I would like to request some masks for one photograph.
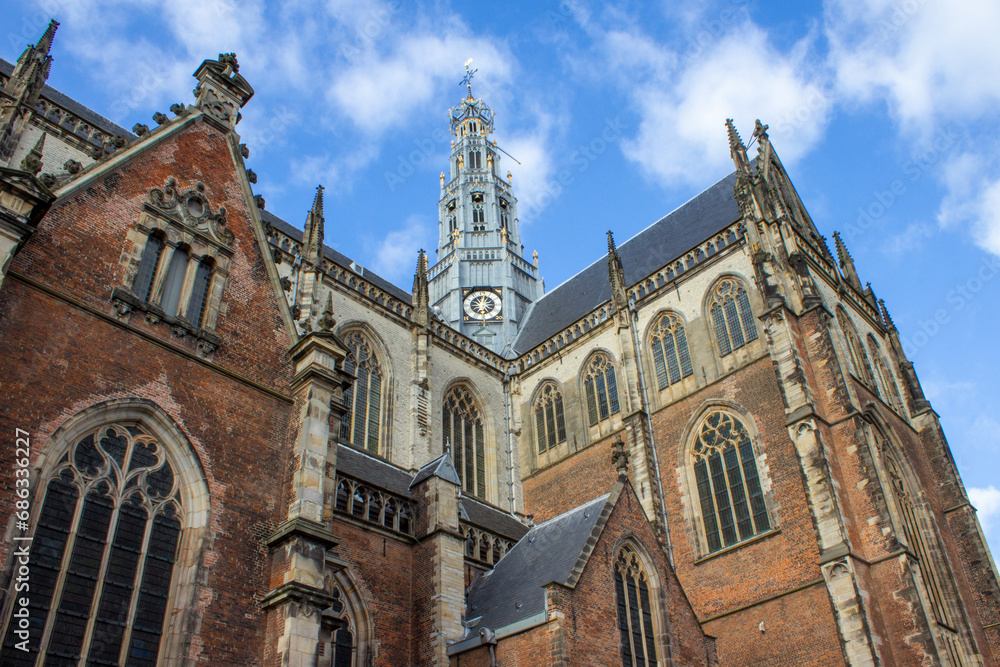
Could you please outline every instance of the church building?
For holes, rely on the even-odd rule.
[[[546,293],[537,256],[526,257],[519,229],[517,188],[492,135],[499,118],[475,90],[468,64],[463,94],[450,111],[451,153],[440,177],[436,256],[414,249],[414,280],[408,292],[338,252],[327,226],[322,185],[302,218],[288,222],[267,209],[237,123],[253,110],[253,89],[232,53],[196,66],[194,95],[126,130],[49,86],[55,23],[13,63],[0,59],[0,408],[0,502],[9,509],[0,543],[0,664],[13,667],[51,665],[369,667],[846,665],[959,667],[1000,664],[1000,578],[938,420],[885,305],[860,277],[842,240],[821,237],[760,121],[753,130],[753,156],[732,122],[721,118],[719,149],[731,152],[733,172],[623,244],[607,233],[607,253]]]

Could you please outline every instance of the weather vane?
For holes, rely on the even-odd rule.
[[[466,85],[468,89],[469,95],[471,98],[471,81],[474,76],[478,71],[478,69],[470,70],[470,66],[473,61],[472,57],[465,62],[466,73],[461,82]]]

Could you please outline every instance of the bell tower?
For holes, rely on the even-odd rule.
[[[449,325],[502,355],[513,340],[528,306],[542,295],[543,288],[536,259],[531,263],[524,258],[518,228],[517,201],[512,192],[510,171],[505,178],[501,176],[500,155],[502,151],[490,137],[494,129],[494,113],[490,107],[472,95],[471,82],[476,70],[470,69],[471,60],[466,63],[466,74],[462,81],[468,94],[449,114],[452,138],[449,171],[441,174],[441,197],[439,203],[439,235],[436,264],[429,269],[430,306]]]

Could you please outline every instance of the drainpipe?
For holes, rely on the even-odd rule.
[[[641,401],[647,427],[650,447],[652,454],[653,467],[659,494],[660,514],[667,545],[668,556],[671,568],[674,568],[674,559],[665,506],[661,477],[658,462],[658,458],[650,415],[643,369],[640,352],[640,342],[637,334],[638,316],[635,298],[628,301],[628,309],[632,318],[632,326],[630,326],[638,374]]]

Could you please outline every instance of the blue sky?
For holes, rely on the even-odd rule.
[[[604,253],[607,228],[622,242],[731,171],[723,121],[730,116],[746,138],[760,117],[822,234],[841,230],[862,276],[886,302],[945,431],[995,554],[1000,551],[1000,358],[995,348],[1000,320],[1000,139],[996,132],[1000,99],[1000,44],[992,34],[1000,23],[1000,5],[993,0],[838,0],[776,4],[738,0],[700,3],[532,2],[497,3],[297,1],[269,4],[252,0],[114,0],[47,0],[8,7],[2,57],[12,61],[54,16],[59,22],[51,84],[127,128],[178,101],[191,102],[192,73],[202,59],[235,50],[243,73],[256,90],[239,127],[269,210],[301,227],[317,184],[326,186],[327,243],[408,289],[418,247],[434,248],[439,173],[448,165],[447,109],[461,99],[462,64],[471,56],[478,71],[473,91],[497,110],[496,140],[522,164],[505,159],[500,166],[513,172],[526,254],[537,248],[545,281],[552,288]]]

